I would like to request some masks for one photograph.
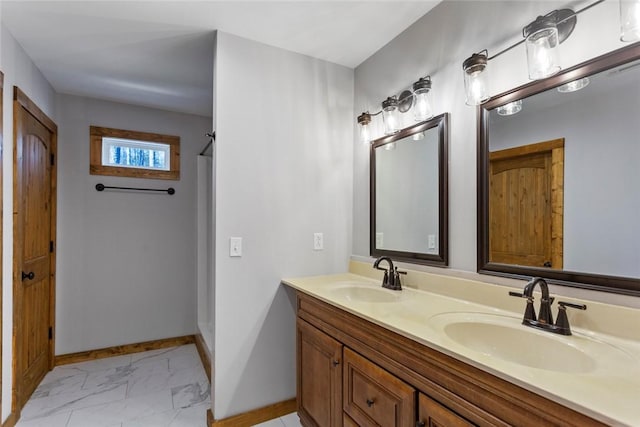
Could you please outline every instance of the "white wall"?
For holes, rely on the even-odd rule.
[[[465,105],[461,63],[473,53],[488,47],[490,56],[519,39],[522,27],[535,18],[567,3],[554,1],[534,2],[484,1],[480,2],[460,1],[447,1],[440,4],[355,69],[355,107],[352,118],[355,142],[357,133],[355,117],[365,110],[378,111],[380,102],[388,96],[398,93],[420,77],[428,74],[432,75],[435,113],[451,112],[449,185],[450,239],[450,262],[452,269],[476,272],[476,109]],[[563,69],[604,53],[625,46],[619,40],[618,2],[605,2],[581,14],[572,36],[560,46]],[[357,257],[368,256],[369,162],[367,147],[354,142],[354,189],[353,254]],[[489,62],[491,94],[494,95],[527,82],[525,49],[523,45]],[[623,296],[556,287],[553,292],[568,295],[589,294],[589,298],[640,306],[638,299]],[[587,2],[571,2],[576,10]]]
[[[347,68],[218,32],[217,47],[215,96],[217,121],[216,176],[216,224],[214,416],[218,419],[295,397],[295,321],[293,296],[280,285],[280,278],[346,271],[351,247],[353,70]],[[243,237],[243,257],[229,258],[229,240],[231,236]],[[324,251],[313,251],[313,232],[324,232]]]
[[[213,278],[213,257],[212,248],[213,244],[212,235],[213,210],[212,205],[213,192],[212,183],[212,156],[200,155],[197,158],[197,266],[197,311],[198,331],[202,336],[210,353],[213,349],[214,292],[212,288]]]
[[[3,163],[3,226],[2,297],[2,420],[6,420],[11,412],[12,358],[13,304],[12,286],[13,230],[12,206],[13,200],[13,88],[15,84],[33,100],[42,111],[55,121],[57,117],[56,110],[55,93],[50,85],[13,37],[0,20],[0,69],[4,74],[3,125],[3,145],[2,149]],[[0,1],[0,12],[3,5]]]
[[[192,334],[196,332],[196,156],[208,140],[204,134],[210,130],[211,118],[196,116],[61,94],[59,98],[58,197],[58,258],[56,324],[56,355],[123,344]],[[153,180],[89,175],[89,125],[174,135],[181,137],[180,181]],[[94,187],[99,182],[105,185],[158,188],[175,187],[176,194],[104,191],[98,193]]]

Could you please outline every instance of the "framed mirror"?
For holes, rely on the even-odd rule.
[[[552,77],[531,83],[494,97],[479,107],[478,142],[478,272],[520,278],[540,276],[558,284],[640,296],[640,44],[635,44],[583,63]]]
[[[403,261],[440,266],[448,266],[448,162],[447,157],[448,149],[449,115],[446,113],[405,129],[396,134],[378,139],[373,142],[370,153],[370,255],[376,257],[385,255]]]

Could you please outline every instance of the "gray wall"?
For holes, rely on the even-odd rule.
[[[485,48],[493,55],[520,38],[522,26],[557,7],[566,7],[566,2],[447,1],[440,4],[355,69],[355,108],[353,113],[354,141],[354,188],[353,255],[368,256],[369,164],[367,148],[357,142],[356,116],[366,110],[377,111],[380,102],[390,95],[398,93],[423,75],[432,74],[435,115],[445,112],[451,112],[449,185],[450,209],[450,262],[452,269],[476,272],[476,109],[465,105],[461,63],[469,56]],[[562,67],[566,68],[596,56],[624,46],[619,40],[618,3],[606,2],[579,15],[577,25],[571,37],[560,46]],[[525,50],[523,45],[489,62],[490,82],[490,93],[494,95],[528,82]],[[633,298],[593,292],[590,297],[605,301],[614,297],[616,301],[638,305]],[[556,289],[564,295],[577,295],[583,291],[568,288]],[[374,133],[373,138],[381,135],[381,126]],[[586,2],[572,2],[576,9]]]
[[[58,256],[56,326],[56,354],[62,354],[123,344],[193,334],[196,329],[196,156],[208,139],[203,135],[210,129],[211,118],[175,113],[62,94],[59,98],[58,229]],[[181,169],[179,181],[152,180],[89,175],[89,125],[176,135],[181,137]],[[175,187],[176,195],[106,191],[98,193],[94,187],[98,181],[106,185],[157,188]]]
[[[351,247],[353,71],[347,68],[218,32],[215,95],[218,138],[215,157],[216,197],[215,345],[214,416],[222,418],[295,397],[295,322],[293,297],[279,284],[282,277],[346,272]],[[243,257],[229,258],[229,240],[230,236],[243,237]],[[324,232],[324,251],[313,251],[313,232]]]
[[[34,101],[42,111],[55,121],[57,117],[56,110],[56,95],[53,89],[11,34],[7,31],[0,18],[0,69],[4,74],[3,125],[2,151],[3,161],[2,173],[3,177],[3,218],[2,293],[2,421],[6,420],[11,411],[12,359],[13,307],[12,283],[13,265],[13,219],[11,213],[13,209],[13,86],[16,85]],[[1,19],[2,2],[0,2],[0,17]]]

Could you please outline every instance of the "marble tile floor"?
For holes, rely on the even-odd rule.
[[[16,427],[206,427],[206,410],[210,407],[210,386],[194,344],[60,366],[47,374],[23,409],[20,420]],[[297,413],[292,413],[280,418],[261,423],[258,427],[301,427]]]
[[[254,427],[301,427],[301,425],[297,413],[292,413],[285,416],[272,420],[257,425]]]
[[[195,346],[188,345],[60,366],[48,373],[24,407],[17,427],[206,427],[206,410],[210,407],[210,385]]]

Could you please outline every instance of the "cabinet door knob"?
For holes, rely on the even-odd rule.
[[[366,403],[368,407],[372,407],[374,403],[375,403],[373,399],[368,399],[367,398]]]
[[[340,361],[338,360],[333,360],[332,363],[334,367],[338,366],[340,363]]]
[[[23,282],[25,279],[33,280],[35,277],[35,276],[34,272],[25,273],[23,270],[22,274],[22,278]]]
[[[416,427],[425,427],[426,425],[427,424],[423,421],[419,421],[416,423]]]

